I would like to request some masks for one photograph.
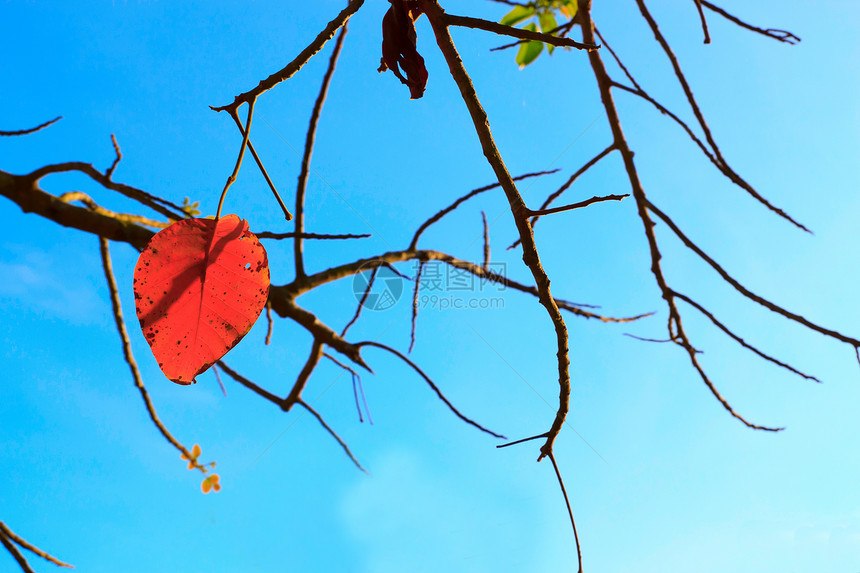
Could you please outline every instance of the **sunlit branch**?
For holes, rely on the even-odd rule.
[[[58,559],[28,542],[16,534],[4,523],[0,520],[0,541],[13,556],[25,572],[32,571],[23,555],[17,549],[14,544],[58,566],[73,569],[73,566]]]
[[[343,44],[348,28],[348,23],[344,23],[339,33],[316,100],[314,104],[307,132],[301,167],[297,186],[295,212],[295,230],[297,234],[294,241],[294,251],[295,271],[297,276],[305,276],[304,262],[302,250],[302,234],[304,230],[304,217],[305,195],[318,123],[321,113]]]
[[[215,112],[235,110],[243,103],[247,103],[282,82],[290,78],[310,60],[334,35],[341,26],[345,25],[349,18],[364,4],[364,0],[350,0],[348,6],[338,14],[296,58],[282,69],[263,80],[256,87],[249,91],[236,96],[231,104],[219,107],[211,107]]]
[[[599,45],[578,42],[570,39],[549,34],[504,25],[491,21],[477,18],[453,15],[443,13],[442,20],[446,27],[451,26],[465,27],[475,29],[479,29],[497,34],[518,38],[523,40],[536,41],[559,47],[568,47],[590,51],[599,49]]]

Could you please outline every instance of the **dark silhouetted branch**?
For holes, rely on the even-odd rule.
[[[304,232],[304,211],[305,195],[316,134],[319,119],[338,60],[349,25],[345,22],[339,33],[316,100],[314,104],[307,132],[301,167],[297,185],[295,213],[295,228],[297,235],[294,241],[294,248],[295,270],[297,276],[305,276],[301,234]]]
[[[699,0],[700,4],[741,27],[746,29],[766,36],[775,40],[793,45],[802,41],[799,37],[792,33],[785,30],[777,29],[763,29],[749,24],[728,13],[724,10],[705,0]]]
[[[330,427],[316,410],[303,400],[299,399],[298,403],[314,416],[323,427],[338,443],[352,462],[364,473],[368,473],[358,461],[342,438]]]
[[[385,350],[399,358],[411,367],[417,373],[422,377],[436,394],[448,407],[456,416],[468,424],[488,434],[497,438],[505,439],[505,437],[486,428],[462,414],[444,395],[438,387],[421,368],[400,352],[389,346],[373,341],[365,341],[356,344],[360,347],[369,346],[379,348]]]
[[[27,129],[14,131],[6,131],[0,130],[0,136],[21,136],[34,133],[46,128],[62,119],[62,116],[59,116],[51,120],[45,122],[35,127]]]

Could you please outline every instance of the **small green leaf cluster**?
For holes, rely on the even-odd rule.
[[[556,12],[571,21],[575,16],[578,8],[578,0],[536,0],[515,7],[499,21],[501,25],[513,26],[529,20],[521,29],[548,34],[556,33],[559,26],[557,22]],[[516,56],[515,60],[521,69],[533,62],[541,53],[545,43],[537,41],[529,41],[521,44]],[[547,50],[551,55],[555,46],[547,45]]]

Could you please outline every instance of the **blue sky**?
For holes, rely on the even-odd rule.
[[[8,230],[0,240],[0,328],[3,380],[0,390],[0,519],[28,540],[86,571],[545,571],[575,571],[572,537],[551,467],[530,444],[497,451],[496,442],[456,419],[411,370],[381,351],[364,350],[377,375],[362,377],[374,424],[358,423],[349,376],[327,363],[313,375],[306,396],[352,447],[371,475],[358,473],[316,421],[296,410],[287,414],[227,380],[227,398],[209,373],[191,388],[174,385],[162,376],[134,321],[131,279],[137,252],[122,244],[112,250],[135,353],[161,419],[182,442],[202,445],[203,460],[217,460],[223,491],[205,496],[174,450],[156,433],[135,390],[115,332],[95,238],[36,217],[3,200],[0,209]],[[702,302],[748,340],[824,380],[820,386],[756,360],[687,308],[685,323],[713,380],[738,411],[755,422],[788,427],[778,435],[750,431],[729,416],[700,382],[680,349],[622,336],[664,337],[666,312],[649,269],[645,239],[631,200],[545,218],[536,228],[537,243],[557,297],[594,304],[617,316],[656,310],[657,316],[626,327],[570,319],[573,399],[569,425],[556,443],[583,544],[586,571],[860,572],[860,459],[856,453],[860,372],[851,348],[809,332],[742,299],[659,226],[665,269],[673,286]],[[731,3],[724,8],[762,26],[790,29],[804,39],[797,47],[779,44],[710,16],[713,44],[704,47],[693,2],[651,6],[679,59],[729,163],[765,195],[814,230],[812,237],[775,218],[717,173],[677,128],[631,96],[615,94],[646,191],[700,245],[752,290],[829,327],[858,336],[858,160],[860,149],[858,5],[847,1]],[[47,163],[80,160],[104,170],[114,158],[109,135],[115,133],[125,155],[114,178],[180,202],[187,195],[211,215],[240,143],[230,117],[211,112],[291,60],[344,4],[327,0],[293,12],[281,2],[92,2],[6,2],[0,20],[0,129],[22,129],[63,114],[64,120],[37,135],[0,139],[0,169],[21,174]],[[493,180],[425,18],[417,28],[430,76],[425,98],[415,101],[391,74],[379,74],[380,21],[388,3],[370,0],[353,19],[321,121],[308,190],[307,229],[316,232],[373,232],[365,241],[306,243],[306,265],[312,270],[406,246],[419,223],[467,191]],[[466,414],[513,439],[543,432],[552,419],[557,392],[552,327],[535,299],[506,291],[503,309],[421,310],[414,358]],[[533,207],[610,141],[585,54],[560,51],[518,71],[511,52],[487,52],[501,42],[484,32],[453,31],[512,174],[559,167],[563,172],[519,186]],[[258,100],[252,137],[272,176],[291,205],[308,118],[332,45],[295,76]],[[691,119],[666,61],[632,3],[595,6],[595,21],[640,81],[668,107]],[[488,214],[494,262],[506,263],[509,277],[529,281],[518,251],[505,251],[516,234],[499,191],[481,196],[426,233],[419,245],[481,260],[481,209]],[[304,330],[279,320],[271,347],[263,347],[264,321],[227,357],[236,370],[277,393],[287,393],[311,346]],[[246,164],[224,207],[248,220],[252,230],[289,231],[253,163]],[[410,309],[405,297],[393,309],[368,314],[351,332],[352,340],[377,339],[406,350]],[[298,301],[338,329],[355,308],[350,280],[305,295]],[[616,154],[575,183],[569,200],[629,190]],[[138,210],[134,204],[72,174],[43,180],[48,192],[85,191],[113,211]],[[274,285],[292,279],[291,244],[268,243]],[[488,2],[445,2],[449,12],[500,19],[506,7]],[[3,552],[0,571],[16,564]]]

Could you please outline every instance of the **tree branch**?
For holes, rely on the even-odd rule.
[[[345,25],[348,20],[363,4],[365,0],[350,0],[348,6],[338,14],[296,58],[282,69],[263,80],[253,89],[235,97],[233,102],[227,105],[219,107],[210,106],[215,112],[235,110],[243,103],[247,103],[291,77],[309,61],[334,35],[341,26]]]
[[[321,87],[313,108],[308,128],[300,172],[297,185],[295,215],[295,230],[297,234],[294,241],[294,250],[295,270],[297,277],[305,275],[302,247],[302,240],[301,235],[304,230],[304,212],[305,194],[318,122],[338,60],[348,28],[348,23],[344,23],[339,33],[324,76]]]

